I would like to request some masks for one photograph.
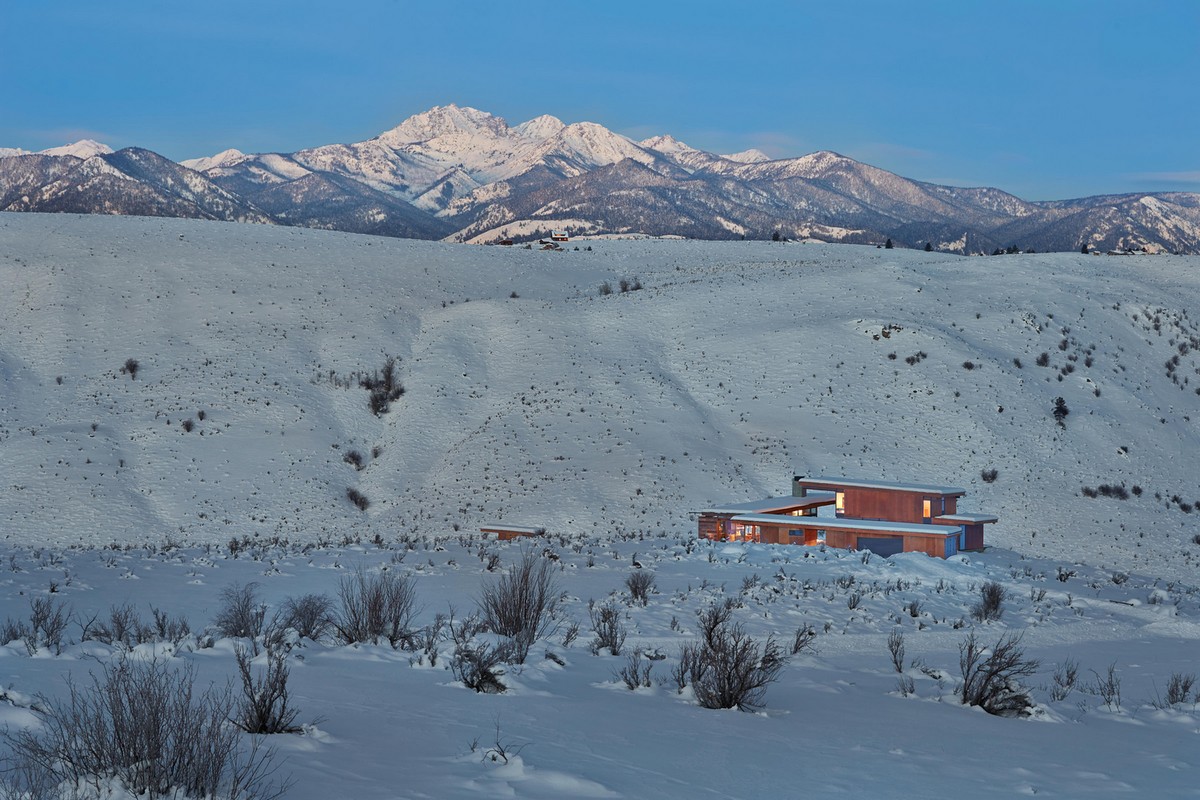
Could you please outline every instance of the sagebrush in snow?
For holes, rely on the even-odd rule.
[[[1028,691],[1019,680],[1034,674],[1039,666],[1038,660],[1027,658],[1021,645],[1021,636],[1013,634],[1004,635],[990,648],[983,647],[973,631],[960,645],[960,667],[962,682],[959,688],[959,696],[964,705],[978,706],[990,714],[1001,716],[1027,716],[1034,705]]]
[[[148,798],[219,797],[229,800],[263,800],[283,796],[288,786],[267,783],[275,770],[273,751],[260,749],[257,739],[243,750],[238,729],[227,723],[234,709],[228,687],[196,691],[194,667],[169,668],[165,662],[120,660],[105,666],[83,687],[69,681],[66,699],[40,697],[33,709],[42,724],[36,728],[10,729],[3,734],[11,750],[6,768],[6,796],[29,798],[69,797],[83,799],[110,797],[114,782],[130,794]]]
[[[554,562],[541,557],[536,551],[528,550],[522,553],[520,560],[495,582],[484,586],[479,601],[481,616],[491,631],[513,640],[516,663],[523,663],[533,642],[553,634],[558,625],[557,613],[562,592],[554,574],[555,568]]]

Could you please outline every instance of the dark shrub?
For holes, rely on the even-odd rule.
[[[100,676],[92,674],[89,686],[69,685],[69,695],[64,701],[41,696],[33,708],[42,725],[4,733],[11,749],[9,789],[21,797],[58,797],[49,787],[70,787],[70,797],[108,796],[108,788],[119,788],[132,795],[151,797],[219,797],[237,800],[277,798],[284,794],[288,786],[269,786],[266,782],[275,770],[272,753],[253,744],[248,752],[241,749],[239,731],[227,723],[234,709],[228,688],[196,690],[193,666],[170,669],[163,661],[120,661],[102,666]]]
[[[533,550],[523,552],[520,560],[495,582],[483,588],[479,602],[481,614],[489,629],[495,633],[512,639],[517,663],[523,663],[533,642],[552,634],[557,627],[557,613],[561,592],[554,574],[554,561],[543,558]]]
[[[412,579],[390,570],[368,575],[360,568],[352,575],[343,577],[339,586],[340,609],[332,621],[339,638],[344,644],[365,643],[377,644],[380,639],[386,639],[393,648],[410,643],[415,633],[411,627],[411,620],[417,612],[415,586]]]
[[[980,592],[980,599],[972,608],[971,614],[977,620],[982,622],[998,620],[1003,616],[1003,604],[1008,592],[998,583],[993,581],[987,581],[982,586]]]
[[[351,487],[346,490],[346,497],[361,511],[366,511],[370,504],[369,499],[355,488]]]
[[[256,583],[252,582],[246,584],[234,583],[224,588],[221,593],[221,606],[213,623],[223,637],[256,639],[262,632],[267,607],[258,600]]]
[[[713,606],[701,614],[700,621],[702,639],[681,648],[680,663],[687,665],[687,678],[698,702],[703,708],[718,709],[737,708],[743,711],[757,711],[763,707],[766,688],[777,679],[788,659],[773,636],[760,643],[745,633],[741,625],[730,623],[731,606]]]
[[[1020,635],[1005,635],[989,649],[979,643],[973,632],[960,645],[960,665],[962,684],[959,691],[961,700],[965,705],[978,706],[990,714],[1001,716],[1027,716],[1034,705],[1027,691],[1018,680],[1033,674],[1039,666],[1039,661],[1025,658]]]
[[[251,656],[247,650],[239,646],[234,652],[242,685],[243,695],[232,721],[245,732],[255,734],[295,733],[302,729],[294,723],[299,711],[289,706],[290,694],[287,685],[289,671],[284,650],[267,650],[266,655],[266,670],[255,679],[251,666]]]
[[[626,580],[626,585],[630,592],[631,599],[643,606],[647,605],[649,594],[655,590],[655,579],[653,573],[643,570],[638,570],[631,573]]]

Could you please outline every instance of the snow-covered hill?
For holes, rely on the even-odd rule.
[[[456,649],[444,632],[412,650],[288,638],[292,696],[303,734],[268,737],[295,799],[335,797],[754,797],[802,794],[913,798],[1034,794],[1085,798],[1109,790],[1182,797],[1195,790],[1197,698],[1164,704],[1169,679],[1195,673],[1200,328],[1189,317],[1200,290],[1195,258],[1022,255],[975,259],[878,248],[787,243],[597,240],[563,252],[459,246],[289,228],[164,219],[0,213],[0,385],[0,619],[28,620],[35,599],[73,614],[61,648],[0,642],[0,723],[36,731],[35,697],[65,697],[67,674],[80,686],[124,650],[82,635],[122,604],[186,618],[197,635],[217,617],[223,589],[250,584],[272,614],[303,594],[337,595],[340,579],[356,568],[411,577],[425,633],[452,608],[461,622],[485,587],[529,550],[552,561],[562,594],[561,627],[503,674],[506,694],[475,695],[446,668]],[[697,542],[691,510],[787,492],[793,474],[837,474],[965,486],[961,510],[995,512],[986,551],[943,560],[908,553],[888,559],[830,549]],[[773,634],[790,650],[796,631],[812,626],[814,646],[792,656],[757,714],[705,710],[673,682],[681,645],[698,637],[697,611],[730,601],[733,619],[759,640]],[[1034,719],[997,719],[958,703],[959,648],[972,630],[986,646],[1012,634],[1039,664],[1027,679]],[[130,657],[195,668],[201,686],[235,677],[236,639],[219,635],[137,645]],[[590,602],[614,602],[630,637],[620,656],[591,646]],[[381,371],[391,356],[405,392],[375,416],[358,378]],[[546,527],[551,535],[534,543],[485,543],[477,528],[491,521]],[[970,616],[985,580],[1005,588],[1004,616],[986,624]],[[632,602],[624,580],[638,570],[653,573],[656,588],[645,606]],[[640,649],[651,684],[630,692],[617,674]],[[889,632],[902,634],[907,654],[895,671],[886,646]],[[1061,697],[1053,677],[1074,661],[1079,681]],[[1110,664],[1121,696],[1099,695]],[[1070,410],[1059,426],[1051,413],[1059,396]],[[360,512],[346,490],[369,500]]]
[[[792,473],[866,475],[966,486],[970,507],[1000,514],[994,544],[1181,577],[1192,573],[1194,515],[1184,512],[1200,499],[1194,463],[1200,417],[1200,331],[1189,317],[1200,278],[1187,257],[1008,256],[979,259],[851,246],[665,241],[598,241],[564,252],[458,246],[295,230],[154,220],[3,215],[0,270],[11,299],[0,312],[5,334],[0,519],[12,540],[103,543],[132,533],[220,542],[232,535],[307,537],[344,528],[397,530],[507,519],[587,531],[690,530],[689,512],[707,503],[787,491]],[[388,415],[371,415],[363,389],[342,387],[354,374],[378,369],[393,355],[407,392]],[[1080,488],[1120,483],[1143,493],[1126,501],[1084,498]],[[637,278],[645,289],[601,296],[599,286]],[[348,486],[364,491],[373,505],[362,515],[344,499]],[[342,461],[345,452],[377,449],[361,472]],[[1059,395],[1071,410],[1063,428],[1050,415]],[[129,357],[141,364],[135,380],[119,371]],[[990,467],[1000,471],[995,484],[979,480]]]

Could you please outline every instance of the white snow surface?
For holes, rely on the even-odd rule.
[[[211,156],[185,160],[178,162],[183,166],[200,172],[216,167],[225,166],[245,158],[246,154],[234,148],[230,148]]]
[[[1195,701],[1158,708],[1171,673],[1195,673],[1200,614],[1196,582],[1198,332],[1187,315],[1200,298],[1199,259],[1168,256],[1116,260],[1069,254],[966,258],[924,252],[796,243],[596,240],[558,252],[384,239],[308,230],[163,219],[0,213],[0,489],[1,617],[28,618],[30,599],[50,597],[83,619],[125,602],[186,616],[197,633],[214,620],[223,587],[252,581],[270,610],[308,591],[334,595],[348,569],[399,570],[416,582],[422,626],[453,605],[460,619],[497,575],[485,569],[493,553],[502,572],[526,549],[555,558],[564,625],[503,674],[508,693],[478,696],[445,669],[454,647],[444,640],[428,653],[292,639],[290,687],[305,733],[269,737],[291,797],[826,797],[1196,796],[1200,722]],[[911,553],[887,559],[834,549],[696,542],[693,510],[788,492],[793,473],[964,486],[959,511],[997,514],[985,552],[941,560]],[[748,633],[790,643],[798,625],[816,628],[816,648],[791,658],[758,713],[705,710],[669,679],[681,644],[697,636],[696,611],[729,598]],[[958,646],[972,629],[987,644],[1011,632],[1042,665],[1028,681],[1037,706],[1032,719],[998,719],[957,702]],[[118,653],[69,627],[63,649],[0,646],[5,724],[31,726],[30,697],[59,696]],[[627,658],[590,650],[589,600],[621,605],[629,650],[653,654],[652,687],[629,691],[615,675]],[[204,684],[236,676],[231,638],[137,648],[195,668]],[[1068,658],[1078,661],[1081,686],[1114,665],[1123,698],[1115,706],[1078,687],[1064,700],[1051,699],[1052,672]],[[379,369],[390,354],[406,391],[384,415],[372,415],[354,374]],[[979,624],[969,613],[988,579],[1008,591],[1002,620]],[[478,526],[490,523],[548,528],[547,539],[484,543]],[[884,642],[894,628],[904,633],[913,692],[903,697]],[[636,569],[652,571],[657,588],[645,606],[632,603],[623,581]],[[1103,484],[1128,488],[1128,500],[1082,493]],[[1071,410],[1060,427],[1050,414],[1059,395]],[[362,513],[345,498],[349,487],[371,499]],[[486,758],[498,739],[511,751],[507,763]],[[570,619],[582,626],[578,639],[563,642]],[[636,278],[645,288],[621,293],[619,281]]]
[[[62,156],[73,156],[84,159],[95,156],[114,152],[112,148],[105,144],[89,139],[84,139],[73,143],[39,151],[41,155]]]
[[[751,148],[746,150],[731,154],[724,155],[723,158],[732,161],[742,163],[758,163],[773,160],[766,153],[756,148]]]

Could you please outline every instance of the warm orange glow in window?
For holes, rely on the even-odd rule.
[[[845,507],[845,493],[840,491],[836,493],[835,509],[838,514],[844,513]]]
[[[926,498],[923,502],[923,517],[927,519],[931,518],[932,501]]]

